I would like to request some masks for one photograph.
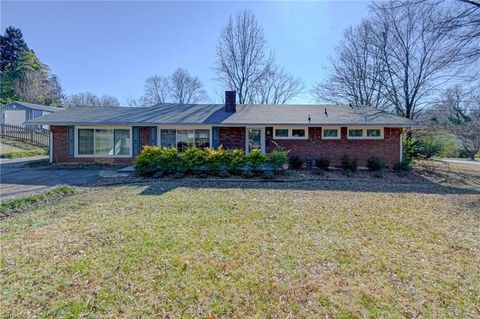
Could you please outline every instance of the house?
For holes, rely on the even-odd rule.
[[[10,125],[20,126],[24,126],[26,121],[40,117],[63,110],[63,108],[34,104],[23,102],[16,102],[16,101],[5,105],[0,108],[0,116],[1,122]],[[32,126],[37,129],[41,126]],[[43,126],[44,129],[48,128],[48,126]]]
[[[414,121],[369,107],[342,105],[264,105],[236,104],[236,91],[226,91],[225,104],[159,104],[151,107],[81,108],[71,108],[63,111],[30,120],[26,123],[38,125],[50,125],[52,146],[50,160],[55,163],[86,163],[131,164],[144,145],[154,145],[178,148],[181,151],[190,146],[205,147],[217,147],[221,145],[227,149],[243,149],[247,153],[254,149],[259,149],[263,152],[270,152],[279,146],[293,154],[306,158],[326,157],[330,159],[332,165],[340,165],[341,157],[345,154],[358,160],[359,166],[365,166],[368,159],[373,156],[379,156],[391,167],[402,158],[402,133],[404,129],[416,125]]]

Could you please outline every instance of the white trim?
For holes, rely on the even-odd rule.
[[[248,146],[249,142],[248,131],[250,129],[257,129],[261,131],[260,138],[260,151],[263,153],[265,153],[265,127],[263,126],[247,126],[249,127],[245,127],[245,154],[247,154],[249,153]]]
[[[321,127],[321,138],[327,140],[332,140],[341,139],[341,127],[335,126],[324,126],[326,127]],[[324,136],[324,134],[325,130],[336,130],[337,132],[337,136],[335,137],[328,136]]]
[[[74,157],[83,158],[128,158],[133,157],[133,142],[132,127],[124,126],[75,126],[75,130],[74,147],[75,151],[74,153]],[[129,155],[117,155],[95,154],[78,154],[78,129],[94,129],[92,130],[101,129],[128,129],[130,138],[129,149]],[[95,133],[94,134],[94,153],[96,148]]]
[[[53,133],[51,130],[49,133],[49,163],[53,163],[53,144],[54,142]]]
[[[197,129],[201,130],[204,129],[208,129],[209,131],[209,144],[211,148],[212,146],[213,132],[212,133],[213,130],[211,125],[161,125],[157,126],[157,146],[161,146],[161,130],[164,129],[186,130],[193,130]],[[176,146],[176,140],[175,142],[175,148]]]
[[[308,126],[273,126],[273,139],[284,139],[303,140],[308,139]],[[276,130],[279,129],[288,130],[288,136],[286,137],[276,136]],[[304,130],[306,136],[302,137],[294,137],[293,134],[293,130]]]
[[[400,158],[399,162],[401,163],[403,160],[403,130],[399,136],[399,144],[400,152],[399,156]]]
[[[375,127],[371,126],[367,127],[363,126],[351,126],[347,127],[347,139],[353,139],[351,140],[360,139],[384,139],[384,127]],[[371,130],[374,129],[379,129],[380,131],[380,136],[367,136],[367,130]],[[349,134],[350,129],[355,130],[362,130],[362,134],[363,134],[361,137],[351,136]]]

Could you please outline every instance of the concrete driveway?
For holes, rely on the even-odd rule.
[[[20,197],[38,192],[55,186],[61,184],[76,186],[80,186],[94,181],[100,177],[99,173],[102,169],[97,167],[77,168],[58,168],[47,166],[41,167],[24,167],[27,162],[32,162],[32,159],[19,159],[15,160],[0,160],[0,200],[16,197]]]

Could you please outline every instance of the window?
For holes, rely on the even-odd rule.
[[[292,129],[292,137],[302,138],[305,137],[305,129]]]
[[[275,129],[275,137],[283,137],[288,138],[288,129]]]
[[[367,129],[367,137],[380,137],[381,135],[381,130],[379,129]]]
[[[306,139],[308,134],[307,129],[308,128],[274,128],[273,132],[274,134],[273,138],[276,139]]]
[[[332,128],[324,127],[326,128],[322,128],[322,138],[325,139],[339,139],[340,137],[340,129],[338,128]]]
[[[163,147],[175,147],[176,145],[176,130],[174,129],[161,129],[160,138],[161,143],[159,144]]]
[[[81,155],[93,155],[94,153],[94,130],[92,129],[78,129],[78,154]]]
[[[351,139],[382,139],[383,137],[384,128],[383,127],[379,128],[362,128],[356,127],[358,128],[348,128],[348,138]]]
[[[209,130],[207,129],[198,129],[200,130],[195,130],[195,146],[198,148],[204,148],[209,147],[210,144],[209,143],[210,138],[209,137]]]
[[[95,154],[98,155],[113,155],[113,130],[111,129],[96,129],[95,132]]]
[[[210,146],[210,129],[160,129],[160,146],[165,147],[175,147],[181,152],[185,151],[189,147],[195,146],[199,148],[204,148]]]
[[[348,132],[349,137],[363,137],[363,129],[349,129]]]
[[[194,139],[195,135],[194,134],[194,130],[177,130],[177,137],[176,135],[177,140],[176,141],[177,149],[181,152],[185,151],[188,147],[192,147],[194,144]]]
[[[130,149],[130,133],[129,129],[118,129],[114,130],[114,154],[117,155],[129,155]]]
[[[78,148],[77,155],[93,155],[112,156],[121,155],[126,156],[130,155],[131,146],[130,133],[130,129],[78,129],[77,133],[78,139]]]

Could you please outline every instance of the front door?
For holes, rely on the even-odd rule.
[[[246,150],[247,154],[253,150],[258,148],[263,154],[265,151],[265,133],[264,128],[259,128],[247,127],[246,130]]]

